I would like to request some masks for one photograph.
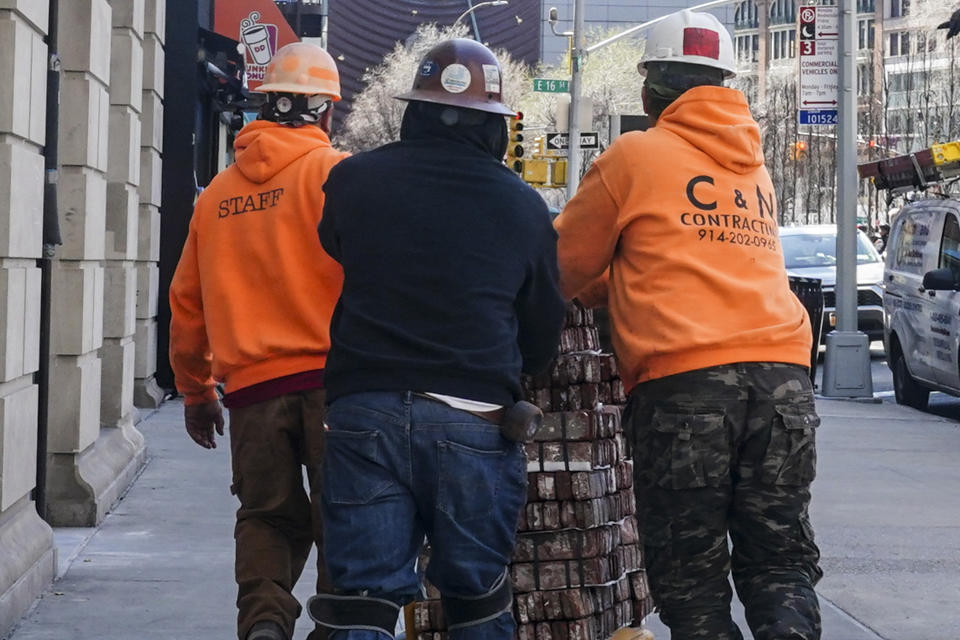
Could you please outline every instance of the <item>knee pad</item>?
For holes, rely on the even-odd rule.
[[[491,590],[485,594],[474,597],[455,597],[442,594],[442,604],[448,630],[475,625],[495,619],[512,608],[513,600],[512,586],[505,570]]]
[[[400,605],[386,599],[355,595],[318,594],[309,598],[307,605],[308,614],[315,623],[334,629],[367,630],[382,632],[390,637],[394,636],[398,615],[401,609]]]

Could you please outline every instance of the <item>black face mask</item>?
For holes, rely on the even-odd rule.
[[[471,146],[491,155],[496,161],[501,161],[506,151],[508,141],[506,121],[504,116],[476,110],[423,102],[413,101],[408,104],[403,117],[400,135],[401,140],[429,139],[450,141]]]

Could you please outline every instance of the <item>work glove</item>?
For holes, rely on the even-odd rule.
[[[191,438],[200,446],[209,449],[213,449],[217,447],[214,436],[214,428],[220,436],[224,436],[224,423],[222,410],[218,399],[206,403],[184,406],[184,416],[186,429]]]
[[[947,39],[950,39],[960,33],[960,9],[959,9],[953,13],[951,19],[939,25],[937,29],[949,29],[947,35]]]

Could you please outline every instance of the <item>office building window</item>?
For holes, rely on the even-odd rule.
[[[875,39],[874,19],[858,20],[859,50],[872,49],[874,45]]]
[[[910,4],[910,0],[890,0],[890,17],[895,18],[909,15]]]
[[[735,26],[740,29],[759,28],[759,23],[757,6],[753,0],[748,0],[739,4],[735,12]]]

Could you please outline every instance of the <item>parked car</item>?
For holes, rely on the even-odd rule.
[[[930,390],[937,390],[960,396],[960,248],[960,201],[936,199],[911,203],[904,207],[895,219],[891,229],[885,266],[884,323],[884,339],[889,365],[893,373],[896,402],[923,410],[927,406]]]
[[[780,227],[780,237],[788,275],[821,279],[824,296],[824,317],[822,339],[836,326],[836,254],[837,230],[835,225],[807,225],[794,227]],[[870,340],[880,340],[883,336],[883,262],[876,249],[863,232],[857,231],[857,291],[858,329],[867,334]]]

